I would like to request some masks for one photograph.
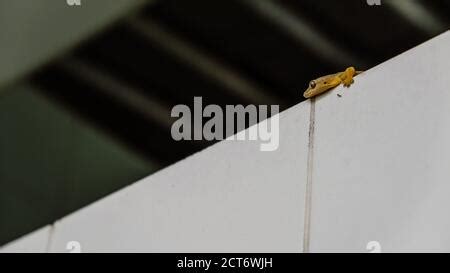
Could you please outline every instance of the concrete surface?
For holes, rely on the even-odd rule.
[[[55,252],[66,251],[67,242],[75,240],[80,242],[83,252],[110,251],[149,251],[178,252],[214,251],[235,252],[294,252],[303,251],[303,235],[308,241],[309,251],[316,252],[332,251],[368,252],[367,244],[374,240],[382,252],[411,251],[450,251],[450,219],[447,215],[450,207],[450,143],[450,77],[450,31],[439,36],[358,76],[354,85],[349,90],[339,87],[312,102],[304,102],[280,114],[280,148],[275,152],[259,152],[257,142],[222,142],[194,155],[57,222],[51,235],[50,250]],[[309,106],[314,106],[314,129],[312,154],[308,158]],[[312,201],[308,202],[306,187],[308,165],[310,167],[312,182]]]

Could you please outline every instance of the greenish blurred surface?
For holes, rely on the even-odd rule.
[[[51,60],[112,23],[128,13],[132,12],[141,5],[149,1],[143,0],[81,0],[81,6],[69,6],[66,0],[0,0],[0,61],[0,86],[6,85],[12,81],[17,80],[42,64]]]
[[[44,97],[30,86],[22,85],[0,97],[0,245],[32,231],[131,183],[155,171],[157,167],[133,154],[101,133],[87,126],[63,108]]]

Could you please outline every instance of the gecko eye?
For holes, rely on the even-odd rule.
[[[316,85],[315,81],[311,81],[309,85],[310,85],[311,88],[315,88],[316,86]]]

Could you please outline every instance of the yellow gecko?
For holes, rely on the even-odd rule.
[[[354,67],[350,67],[345,70],[346,71],[321,77],[310,82],[308,88],[303,95],[306,98],[311,98],[327,91],[336,87],[342,83],[346,87],[348,87],[354,82],[353,77],[363,72],[364,71],[356,71]]]

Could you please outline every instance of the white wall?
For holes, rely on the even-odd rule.
[[[450,31],[358,76],[350,89],[339,87],[315,100],[313,147],[310,162],[312,174],[312,190],[310,231],[306,236],[312,252],[335,251],[369,252],[365,248],[369,241],[378,241],[383,252],[410,251],[450,251],[450,173],[450,61]],[[46,249],[55,252],[65,252],[67,241],[79,241],[83,252],[112,251],[215,252],[299,252],[303,251],[304,221],[309,219],[305,213],[305,201],[308,159],[308,130],[311,101],[306,101],[280,114],[280,149],[274,152],[260,152],[258,142],[221,142],[79,211],[57,222],[54,226],[46,246],[36,245],[35,251]],[[14,251],[17,244],[24,244],[28,237],[8,245],[2,251]]]
[[[335,95],[340,89],[319,99],[316,106],[316,128],[314,157],[316,162],[314,166],[311,247],[311,251],[361,251],[369,241],[379,241],[383,251],[450,251],[450,31],[424,44],[372,69],[357,79],[355,86],[346,92],[339,98]]]

